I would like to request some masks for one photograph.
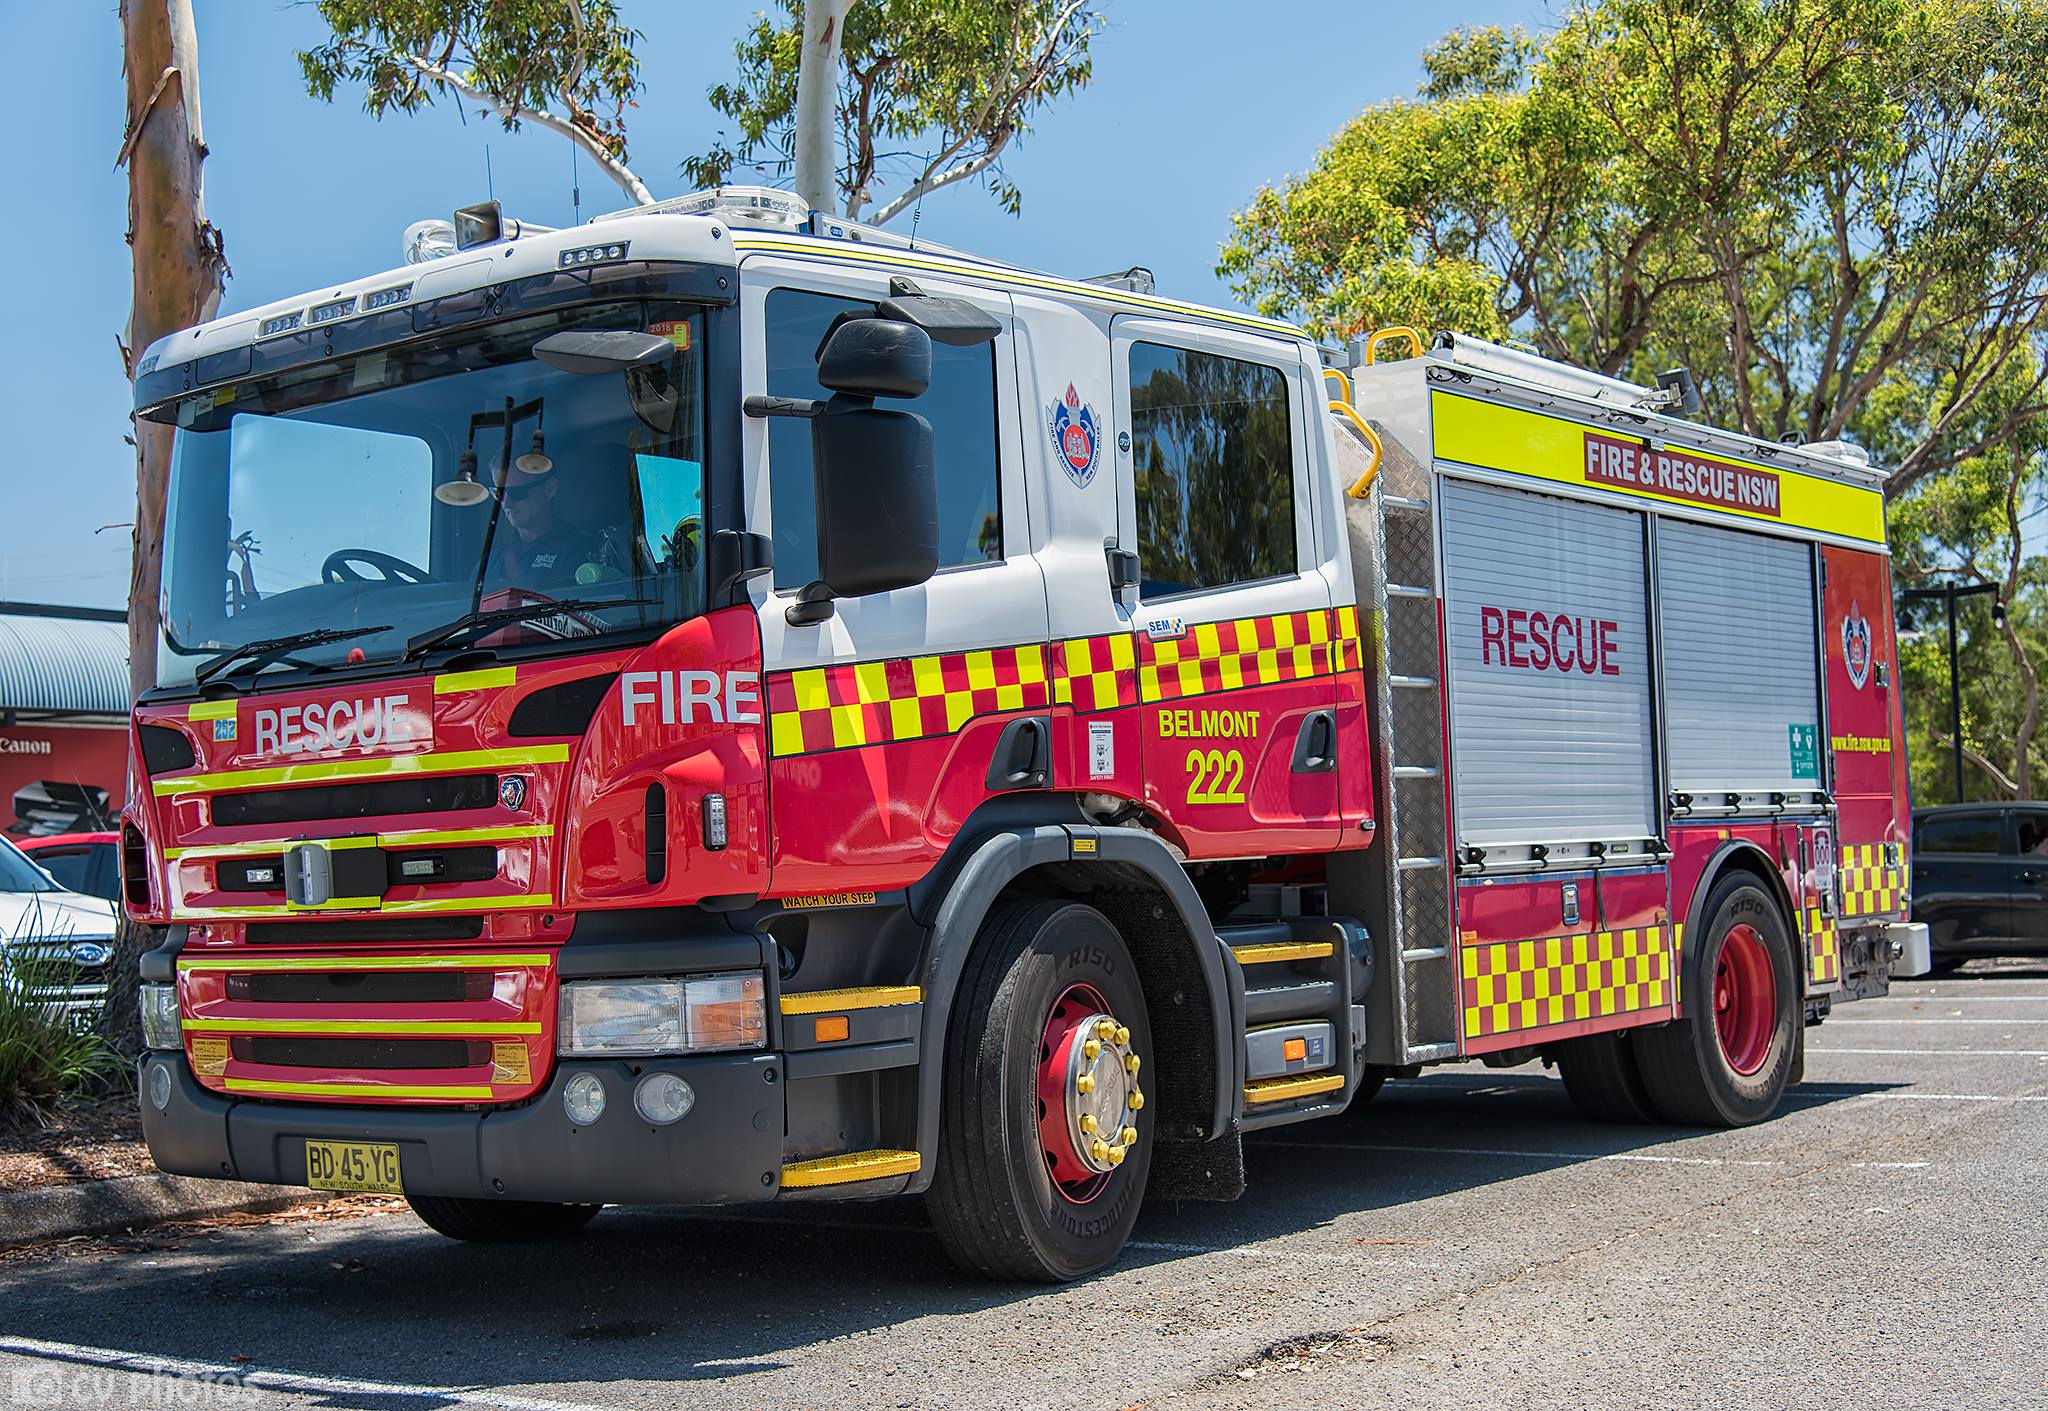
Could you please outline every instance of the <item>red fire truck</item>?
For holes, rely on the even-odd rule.
[[[566,1231],[607,1203],[705,1204],[921,1193],[950,1253],[997,1278],[1072,1279],[1116,1257],[1146,1193],[1226,1200],[1242,1190],[1244,1133],[1338,1113],[1428,1063],[1556,1063],[1579,1106],[1599,1118],[1712,1125],[1763,1120],[1801,1070],[1803,1027],[1925,965],[1925,931],[1905,924],[1907,802],[1880,480],[1852,447],[1767,444],[1682,420],[1685,379],[1645,389],[1486,343],[1397,332],[1338,357],[1278,322],[1156,298],[1143,274],[1064,280],[812,216],[780,192],[729,188],[549,232],[473,208],[450,252],[175,334],[138,366],[138,414],[177,427],[165,542],[160,683],[137,704],[123,860],[126,903],[169,938],[144,958],[142,1112],[155,1160],[171,1172],[404,1195],[435,1229],[478,1240]]]

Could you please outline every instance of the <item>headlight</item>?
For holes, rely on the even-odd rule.
[[[172,984],[142,984],[138,991],[141,1025],[146,1047],[156,1050],[175,1050],[183,1047],[176,986]]]
[[[563,985],[560,993],[558,1053],[565,1056],[638,1056],[765,1047],[766,1040],[765,987],[761,974],[749,973],[676,980],[593,981]]]

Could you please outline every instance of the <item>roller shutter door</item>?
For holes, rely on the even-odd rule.
[[[1657,836],[1643,516],[1635,513],[1518,491],[1445,480],[1442,501],[1456,831],[1460,845],[1640,840]]]
[[[1694,794],[1818,790],[1821,786],[1818,701],[1819,652],[1811,549],[1804,543],[1662,518],[1657,527],[1659,613],[1666,688],[1666,736],[1672,790]]]

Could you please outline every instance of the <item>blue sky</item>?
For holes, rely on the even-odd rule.
[[[1264,182],[1306,167],[1319,145],[1366,104],[1414,91],[1422,48],[1457,23],[1550,23],[1547,0],[1467,0],[1452,5],[1318,5],[1299,0],[1103,0],[1112,27],[1095,41],[1095,84],[1046,115],[1005,166],[1025,192],[1022,217],[1003,215],[981,190],[954,188],[927,201],[918,230],[936,241],[1073,275],[1148,264],[1165,294],[1230,303],[1212,268],[1231,216]],[[0,226],[13,326],[0,348],[0,371],[13,413],[0,535],[0,599],[121,606],[126,600],[133,455],[124,442],[129,395],[114,346],[128,311],[125,175],[113,169],[123,124],[119,40],[114,0],[0,6],[0,39],[13,54],[37,56],[0,95],[0,125],[18,135],[7,218]],[[512,212],[549,225],[570,222],[570,153],[560,137],[530,128],[515,136],[446,104],[417,116],[370,120],[353,91],[324,106],[305,95],[294,54],[324,32],[312,5],[272,0],[196,0],[209,215],[224,231],[232,270],[224,313],[395,265],[406,224],[485,197],[486,145],[495,193]],[[731,71],[731,48],[761,0],[621,0],[626,20],[642,30],[643,95],[629,123],[634,167],[659,196],[681,192],[678,162],[706,146],[718,127],[703,93]],[[583,164],[583,215],[624,204],[614,187]]]

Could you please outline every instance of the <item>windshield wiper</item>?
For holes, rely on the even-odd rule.
[[[194,685],[202,685],[244,658],[250,658],[250,669],[257,669],[291,652],[299,649],[391,630],[391,624],[348,628],[320,628],[243,644],[213,656],[194,670]]]
[[[647,597],[597,599],[575,598],[529,603],[486,611],[473,611],[413,637],[408,643],[403,660],[413,660],[472,631],[565,612],[588,611],[621,606],[655,603],[658,599]]]

